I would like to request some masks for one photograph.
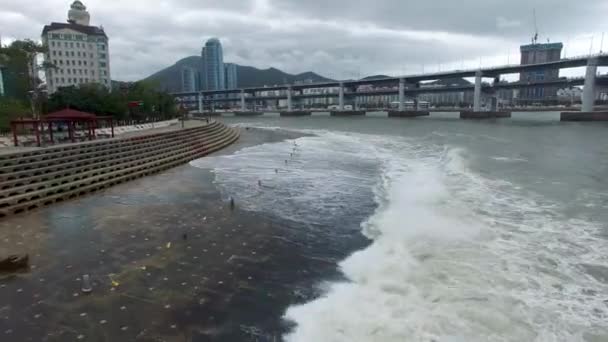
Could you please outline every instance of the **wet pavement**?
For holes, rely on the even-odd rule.
[[[337,277],[336,264],[349,251],[368,243],[359,235],[339,241],[323,240],[322,228],[287,222],[265,214],[248,212],[230,208],[229,202],[215,188],[211,172],[186,165],[163,173],[117,186],[97,194],[0,221],[0,256],[26,253],[30,255],[31,270],[14,275],[0,274],[0,341],[279,341],[289,327],[281,318],[288,305],[307,301],[317,295],[316,283],[332,274]],[[249,138],[250,132],[244,134],[241,143],[223,154],[259,141]],[[81,292],[84,274],[92,278],[92,293]]]

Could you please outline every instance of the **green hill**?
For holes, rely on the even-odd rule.
[[[315,82],[327,82],[332,80],[321,76],[312,72],[307,72],[295,75],[284,72],[275,68],[263,69],[258,69],[253,67],[237,65],[238,83],[238,88],[251,87],[268,86],[282,84],[290,84],[306,82],[306,83]],[[197,56],[191,56],[180,60],[173,65],[157,72],[143,79],[157,81],[160,85],[160,89],[172,92],[177,92],[181,91],[181,77],[180,72],[183,67],[189,67],[200,71],[201,57]]]

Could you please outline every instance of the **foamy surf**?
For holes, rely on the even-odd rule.
[[[363,200],[373,192],[377,210],[361,224],[362,232],[374,241],[369,247],[353,254],[338,265],[347,281],[327,285],[323,296],[306,304],[288,308],[284,318],[295,323],[294,329],[284,337],[289,341],[605,341],[608,336],[605,300],[608,296],[607,284],[589,278],[588,266],[608,264],[598,226],[581,218],[569,218],[561,214],[559,204],[523,190],[516,184],[483,176],[468,167],[466,150],[435,144],[432,139],[417,141],[404,138],[316,131],[317,136],[297,139],[301,150],[297,161],[289,162],[280,178],[273,176],[274,169],[284,163],[283,156],[294,146],[292,141],[253,147],[233,155],[192,163],[196,166],[213,168],[219,185],[231,195],[237,194],[247,209],[273,212],[289,219],[322,223],[331,221],[323,218],[348,214],[348,204]],[[262,192],[255,187],[257,178],[272,186]]]
[[[382,179],[378,186],[379,209],[363,226],[363,230],[375,242],[368,248],[354,254],[340,264],[340,268],[349,281],[333,285],[323,297],[304,305],[288,308],[285,318],[297,323],[297,327],[286,337],[287,341],[582,341],[599,336],[608,336],[601,320],[604,314],[593,315],[603,311],[601,301],[585,295],[585,275],[572,264],[556,264],[552,270],[535,270],[535,256],[548,258],[556,244],[569,248],[563,240],[582,240],[578,237],[554,229],[563,224],[551,206],[512,193],[513,186],[505,182],[492,182],[470,171],[462,155],[465,151],[447,148],[444,152],[416,154],[403,158],[388,155]],[[592,237],[593,225],[581,222],[587,231],[587,255],[597,255],[600,241]],[[568,279],[570,291],[558,293],[559,284]],[[596,286],[590,293],[602,290],[601,286]],[[533,234],[537,240],[530,240],[527,234]],[[557,233],[562,236],[546,236]]]
[[[503,162],[527,162],[528,160],[524,158],[510,157],[495,156],[490,158],[493,160]]]

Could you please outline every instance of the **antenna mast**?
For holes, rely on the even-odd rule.
[[[536,13],[535,9],[533,9],[533,13],[534,27],[535,33],[532,40],[532,43],[535,44],[537,43],[539,34],[538,33],[538,27],[537,22]]]

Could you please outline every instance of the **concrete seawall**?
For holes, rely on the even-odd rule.
[[[239,131],[213,121],[209,125],[160,133],[120,139],[102,140],[88,143],[72,144],[18,153],[0,155],[0,218],[81,196],[130,180],[165,170],[211,153],[229,145],[238,139]]]
[[[390,110],[392,111],[388,111],[388,117],[408,118],[424,116],[429,116],[431,112],[427,111],[420,111],[416,110],[406,111],[394,111]]]
[[[236,116],[257,116],[265,114],[263,112],[247,111],[235,111],[234,114]]]
[[[200,115],[200,116],[205,117],[218,117],[222,115],[222,112],[205,112]]]
[[[288,117],[303,116],[309,116],[311,115],[311,111],[282,111],[281,113],[280,111],[280,116]]]
[[[330,111],[330,116],[339,116],[337,117],[344,116],[364,116],[366,115],[366,111],[364,110],[347,110],[343,111]]]
[[[608,111],[603,111],[601,112],[562,112],[560,118],[561,121],[608,121]]]
[[[460,118],[463,119],[487,119],[506,118],[510,118],[511,116],[511,112],[499,111],[496,112],[492,111],[482,111],[478,112],[470,111],[461,111],[460,114]]]

